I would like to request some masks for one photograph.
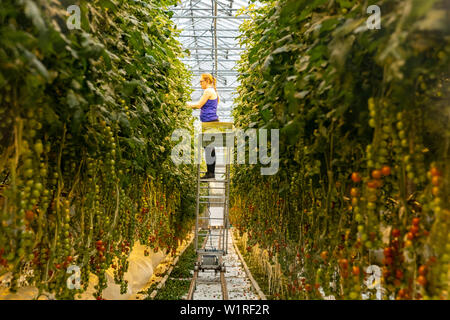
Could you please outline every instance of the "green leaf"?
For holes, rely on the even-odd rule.
[[[27,17],[31,19],[34,26],[40,31],[44,31],[46,30],[46,26],[44,20],[41,15],[41,13],[35,2],[30,0],[24,0],[24,12]]]
[[[42,63],[42,62],[38,60],[36,56],[27,50],[24,50],[24,53],[26,57],[32,66],[36,68],[39,73],[47,80],[49,80],[49,74],[46,68]]]

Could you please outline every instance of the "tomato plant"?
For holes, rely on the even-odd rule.
[[[254,128],[280,128],[280,170],[275,176],[261,176],[259,165],[235,166],[233,174],[231,219],[236,228],[249,234],[249,246],[257,243],[268,250],[283,267],[285,289],[279,292],[284,297],[316,298],[321,297],[311,285],[319,283],[327,296],[331,294],[340,299],[361,299],[364,290],[362,274],[366,267],[375,264],[382,268],[386,296],[402,299],[448,298],[449,239],[450,227],[448,136],[448,114],[450,45],[444,21],[433,25],[428,24],[435,11],[446,16],[448,10],[443,1],[423,1],[423,6],[411,1],[377,1],[382,9],[382,29],[367,30],[366,1],[328,1],[269,0],[260,8],[250,8],[247,12],[252,18],[242,24],[241,44],[247,47],[239,62],[240,82],[234,115],[236,126],[243,129]],[[301,276],[308,284],[300,293],[289,290]],[[418,271],[421,265],[427,265],[427,272]],[[384,252],[384,259],[376,258],[378,252]]]
[[[127,284],[123,277],[128,267],[127,257],[136,241],[167,252],[173,250],[189,230],[194,214],[194,175],[192,166],[176,167],[170,159],[171,142],[170,137],[174,129],[192,127],[193,120],[189,112],[182,107],[190,97],[190,74],[180,59],[184,54],[179,43],[174,37],[177,31],[170,19],[172,14],[166,7],[176,4],[173,0],[129,1],[106,0],[80,1],[82,29],[68,30],[66,8],[61,2],[41,0],[31,1],[3,0],[0,15],[0,178],[2,185],[0,192],[0,275],[12,272],[11,291],[16,289],[22,276],[41,291],[56,293],[56,298],[72,298],[87,287],[90,272],[99,277],[96,296],[101,298],[106,283],[105,270],[114,265],[116,281],[125,293]],[[82,290],[68,290],[66,268],[72,264],[79,266],[82,273]]]

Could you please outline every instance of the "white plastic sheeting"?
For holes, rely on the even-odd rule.
[[[129,259],[129,268],[124,277],[128,282],[128,292],[124,294],[120,294],[120,285],[114,284],[114,269],[110,268],[106,273],[108,287],[102,292],[102,297],[108,300],[128,300],[145,287],[149,281],[158,265],[167,257],[161,250],[156,253],[151,252],[148,256],[143,255],[146,247],[136,242],[131,252]],[[12,293],[4,286],[0,288],[0,300],[28,300],[35,299],[38,293],[38,289],[34,287],[28,286],[19,288],[16,293]],[[94,295],[95,291],[94,286],[98,283],[97,275],[91,274],[87,291],[81,294],[81,299],[77,294],[76,299],[87,300],[95,300]],[[38,299],[54,299],[53,295],[43,295]],[[10,274],[7,274],[0,278],[0,283],[4,280],[8,281]]]

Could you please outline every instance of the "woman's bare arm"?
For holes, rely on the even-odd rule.
[[[205,90],[200,100],[196,103],[188,103],[188,107],[192,108],[193,109],[199,109],[203,107],[210,98],[212,94],[210,90]]]

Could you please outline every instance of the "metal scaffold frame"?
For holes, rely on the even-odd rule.
[[[230,170],[231,160],[233,156],[234,140],[233,124],[221,122],[202,123],[202,131],[195,137],[198,141],[197,148],[201,149],[209,144],[203,142],[217,139],[222,141],[218,142],[221,147],[215,146],[215,174],[213,178],[205,178],[200,176],[207,172],[202,172],[202,152],[197,152],[197,185],[196,208],[195,236],[194,241],[195,248],[198,255],[198,261],[195,267],[194,271],[205,270],[212,270],[225,272],[225,265],[221,258],[228,253],[229,206],[230,180]],[[200,246],[200,238],[206,237],[204,244]],[[205,211],[200,211],[200,207],[205,205]],[[205,161],[208,159],[205,153]]]

